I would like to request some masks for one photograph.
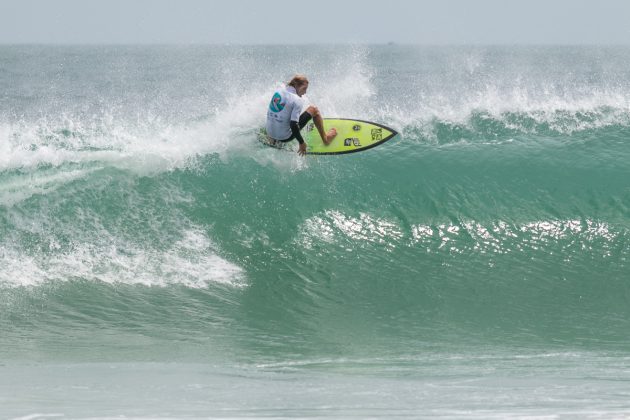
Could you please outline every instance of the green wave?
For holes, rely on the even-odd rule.
[[[559,346],[625,346],[628,325],[627,288],[630,202],[627,127],[613,126],[578,135],[520,134],[510,142],[450,141],[459,135],[441,135],[439,144],[428,142],[408,127],[385,147],[344,159],[314,158],[293,167],[299,158],[256,146],[248,153],[202,155],[188,166],[147,176],[93,162],[3,172],[3,198],[12,178],[14,195],[35,185],[39,187],[0,208],[2,318],[6,351],[19,350],[18,338],[27,336],[40,346],[61,346],[63,331],[73,330],[76,339],[101,342],[104,359],[114,347],[135,354],[145,341],[160,345],[154,352],[171,351],[179,342],[187,348],[182,356],[197,359],[230,351],[246,355],[333,354],[342,347],[361,356],[376,352],[401,352],[417,346],[501,342],[534,346],[552,342]]]

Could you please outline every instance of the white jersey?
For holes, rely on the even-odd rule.
[[[290,138],[292,134],[290,126],[290,121],[294,121],[298,122],[304,106],[304,100],[297,95],[295,88],[290,86],[281,88],[275,92],[270,102],[267,117],[266,128],[268,136],[277,140],[284,140]]]

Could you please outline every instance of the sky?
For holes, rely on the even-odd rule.
[[[431,45],[546,44],[601,44],[630,45],[630,0],[312,0],[300,1],[244,0],[0,0],[0,44],[296,44],[375,44],[390,43]]]

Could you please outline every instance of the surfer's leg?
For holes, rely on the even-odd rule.
[[[326,133],[324,129],[323,119],[320,112],[318,108],[314,106],[309,106],[306,111],[313,117],[314,124],[315,124],[324,144],[328,145],[334,138],[337,134],[336,128],[332,128]]]

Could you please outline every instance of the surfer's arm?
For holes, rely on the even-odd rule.
[[[304,140],[300,132],[300,130],[299,125],[297,121],[290,121],[290,126],[293,136],[300,144],[304,144]]]

